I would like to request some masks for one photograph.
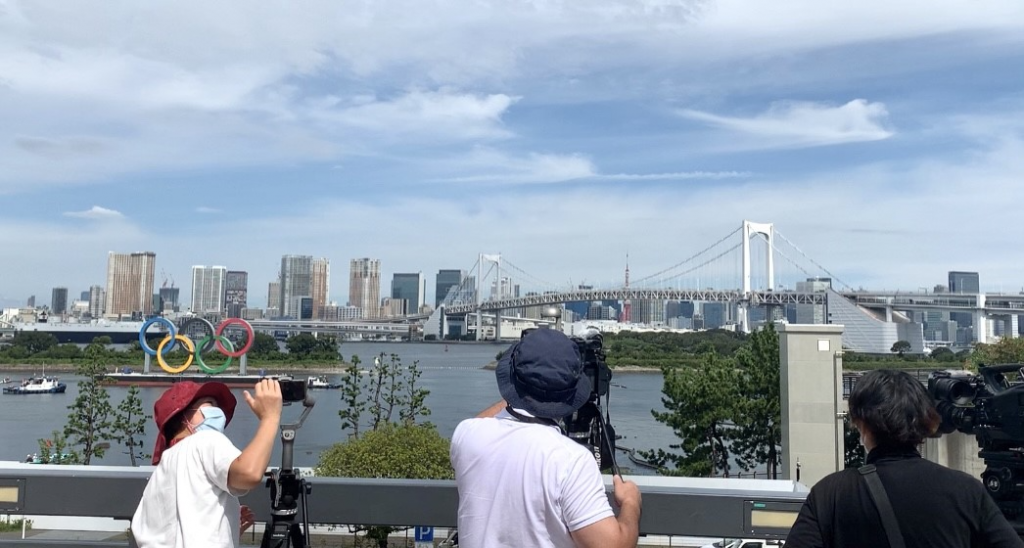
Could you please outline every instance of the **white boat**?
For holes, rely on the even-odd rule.
[[[57,393],[64,393],[66,389],[66,384],[61,382],[55,377],[49,377],[43,376],[26,379],[17,386],[6,386],[2,389],[4,394],[34,394]]]
[[[341,387],[341,383],[330,383],[326,376],[309,376],[307,380],[307,387],[310,389],[336,389]]]

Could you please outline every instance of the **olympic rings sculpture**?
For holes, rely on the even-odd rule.
[[[178,374],[188,369],[195,360],[201,370],[209,374],[216,374],[225,371],[235,358],[241,357],[252,347],[254,340],[254,332],[252,326],[245,320],[238,318],[230,318],[223,321],[214,328],[213,323],[201,318],[192,318],[183,323],[180,330],[168,319],[161,317],[154,317],[145,321],[139,331],[139,341],[143,351],[150,356],[155,356],[160,367],[165,371],[172,374]],[[232,325],[241,326],[247,333],[247,341],[241,349],[236,350],[233,344],[224,334],[225,329]],[[172,351],[179,341],[188,354],[188,358],[181,366],[175,367],[168,364],[165,359],[166,353]],[[146,339],[146,332],[153,324],[160,324],[167,329],[166,336],[161,340],[156,349],[151,348]],[[226,361],[217,367],[207,366],[202,357],[202,353],[207,352],[214,347],[221,354],[227,357]],[[207,333],[196,345],[185,333],[190,326],[198,323],[203,326]]]

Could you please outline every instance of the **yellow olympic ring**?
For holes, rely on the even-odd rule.
[[[177,334],[173,338],[168,336],[161,340],[158,346],[156,353],[158,363],[162,369],[171,374],[177,374],[186,370],[193,363],[195,348],[193,342],[187,337],[183,335]],[[165,361],[164,357],[163,348],[172,340],[176,340],[181,342],[189,352],[189,356],[183,365],[177,368],[173,368]]]

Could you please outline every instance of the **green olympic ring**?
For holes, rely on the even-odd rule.
[[[201,349],[205,347],[211,340],[218,341],[233,354],[234,348],[232,343],[226,336],[220,335],[215,336],[211,335],[207,335],[196,344],[195,360],[201,370],[209,374],[218,374],[224,371],[229,367],[233,360],[233,356],[228,356],[225,362],[217,367],[210,367],[206,365],[202,357],[202,353]]]

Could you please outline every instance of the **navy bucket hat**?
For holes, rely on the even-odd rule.
[[[557,419],[569,416],[587,402],[591,393],[591,383],[584,373],[581,358],[576,344],[561,332],[553,329],[539,329],[530,333],[508,349],[499,362],[496,369],[496,377],[500,394],[511,407],[524,410],[537,417]]]

